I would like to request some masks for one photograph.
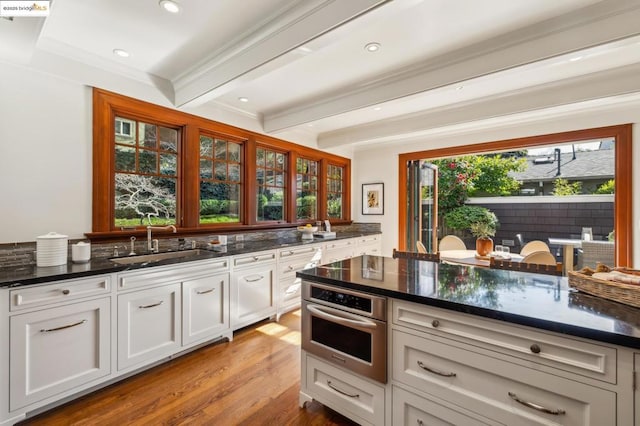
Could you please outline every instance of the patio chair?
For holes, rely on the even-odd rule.
[[[440,241],[438,247],[438,251],[455,250],[466,250],[466,246],[463,240],[458,237],[454,235],[445,235]]]
[[[553,264],[544,264],[532,263],[518,262],[490,257],[490,268],[494,269],[509,270],[542,274],[560,276],[562,275],[562,263],[556,262]],[[549,253],[550,256],[553,256]]]
[[[435,262],[440,262],[440,253],[421,253],[411,252],[399,251],[394,248],[392,255],[393,258],[404,258],[422,260],[430,261]]]
[[[539,240],[534,240],[525,244],[521,249],[520,254],[524,257],[531,253],[539,251],[545,251],[550,253],[550,249],[548,245],[544,242]]]
[[[523,257],[521,263],[545,264],[546,265],[556,265],[557,263],[556,258],[548,251],[541,250],[543,251],[537,251],[530,253]]]
[[[608,266],[614,266],[615,264],[614,256],[615,250],[615,246],[613,242],[605,241],[582,241],[581,244],[582,248],[581,249],[580,259],[578,263],[578,268],[589,267],[595,269],[598,263],[602,263]]]
[[[416,241],[416,248],[419,254],[420,253],[428,253],[427,249],[421,241]]]

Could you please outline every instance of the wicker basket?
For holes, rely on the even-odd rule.
[[[585,293],[632,306],[640,308],[640,286],[621,283],[593,278],[580,272],[570,271],[568,275],[569,286]]]

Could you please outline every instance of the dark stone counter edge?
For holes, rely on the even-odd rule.
[[[158,262],[126,264],[118,264],[111,261],[107,258],[94,258],[86,264],[74,264],[69,261],[66,265],[50,267],[38,267],[34,265],[22,267],[0,268],[0,288],[14,287],[86,277],[103,274],[107,274],[191,262],[224,257],[230,257],[235,255],[306,245],[379,234],[379,232],[345,232],[339,234],[334,238],[317,238],[313,240],[305,241],[298,239],[280,239],[253,241],[243,243],[229,244],[226,252],[221,252],[200,248],[202,255],[185,258],[165,259]]]
[[[538,319],[530,317],[462,304],[438,299],[395,291],[382,288],[352,283],[345,281],[322,277],[300,271],[296,275],[302,279],[383,296],[468,314],[549,331],[558,333],[636,349],[640,349],[640,339],[611,332],[607,332],[556,322]]]

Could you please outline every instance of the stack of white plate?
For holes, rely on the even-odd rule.
[[[51,232],[47,234],[37,237],[37,266],[41,267],[65,265],[67,263],[68,251],[68,236],[59,234],[55,232]]]

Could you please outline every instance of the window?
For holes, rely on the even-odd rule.
[[[403,154],[399,158],[400,171],[399,180],[399,203],[400,211],[405,211],[412,198],[408,192],[410,180],[407,171],[407,165],[414,161],[453,158],[476,154],[488,154],[502,152],[515,152],[526,149],[531,151],[535,149],[550,146],[557,148],[555,164],[548,161],[532,163],[531,170],[536,171],[540,168],[546,169],[548,175],[553,177],[560,172],[570,172],[570,166],[578,163],[570,153],[563,153],[561,148],[588,141],[600,140],[615,146],[615,153],[612,157],[615,171],[615,182],[613,228],[611,235],[615,242],[615,266],[629,266],[632,262],[632,196],[631,192],[632,172],[631,152],[632,140],[631,131],[632,125],[622,125],[516,139],[455,147]],[[532,192],[544,195],[554,190],[553,183],[547,183],[540,179],[527,188],[527,180],[522,176],[518,176],[527,192]],[[413,226],[406,215],[401,215],[399,227],[399,247],[404,250],[408,243],[405,239]],[[594,191],[609,191],[602,182],[590,183],[583,178],[583,190]],[[598,153],[598,162],[603,163],[607,157]],[[568,239],[575,232],[567,228]],[[601,230],[602,238],[608,233]],[[577,153],[583,157],[588,155]],[[571,185],[568,181],[564,186]],[[603,222],[598,218],[597,223]],[[559,164],[563,169],[558,169]],[[564,161],[565,156],[569,159]]]
[[[256,219],[258,222],[277,221],[282,221],[286,220],[285,209],[286,205],[287,173],[288,154],[261,147],[258,147],[256,151],[256,158],[257,206]]]
[[[127,126],[128,135],[115,133],[115,205],[114,226],[119,227],[142,225],[176,224],[176,208],[178,173],[178,130],[140,121],[126,120],[117,117],[115,121]]]
[[[318,162],[304,158],[298,158],[296,164],[296,219],[300,221],[313,221],[318,219]]]
[[[189,234],[293,227],[300,223],[330,218],[333,224],[350,223],[350,160],[342,157],[246,130],[94,88],[93,129],[93,230],[86,235],[93,240],[145,236],[144,226],[174,224],[180,233]]]
[[[242,144],[209,135],[200,135],[200,215],[199,224],[224,223],[241,222],[241,163],[241,152]]]
[[[331,219],[342,218],[343,184],[344,168],[339,166],[330,164],[329,163],[327,175],[327,216]]]

